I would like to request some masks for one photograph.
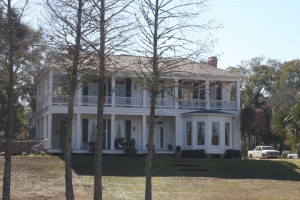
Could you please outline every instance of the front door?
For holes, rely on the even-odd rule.
[[[155,149],[158,150],[164,150],[166,145],[165,142],[165,136],[164,129],[163,125],[155,125],[154,134],[154,138],[153,142],[155,146]]]

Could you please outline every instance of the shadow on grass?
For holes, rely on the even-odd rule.
[[[299,169],[297,165],[287,161],[267,160],[234,160],[212,159],[211,160],[205,159],[198,159],[186,158],[176,159],[172,157],[155,157],[153,161],[153,176],[164,177],[184,176],[189,177],[209,177],[229,179],[262,179],[285,180],[300,181],[300,173],[294,170]],[[129,157],[125,156],[103,156],[103,175],[108,176],[141,177],[145,176],[144,168],[145,164],[145,157],[141,156],[133,156]],[[77,155],[72,157],[73,169],[78,175],[94,175],[93,170],[94,156],[79,156]]]

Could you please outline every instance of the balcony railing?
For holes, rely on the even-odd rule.
[[[135,108],[143,107],[143,101],[142,97],[120,97],[116,96],[115,99],[115,106],[120,107],[137,107]],[[205,100],[201,99],[178,99],[178,108],[183,109],[205,109],[207,105]],[[209,109],[232,110],[237,109],[237,102],[235,101],[213,100],[209,100]],[[98,96],[82,96],[79,102],[75,100],[73,105],[93,106],[97,106],[98,100]],[[156,98],[156,108],[168,108],[170,109],[175,108],[175,98]],[[58,96],[52,96],[52,105],[67,105],[69,97],[68,95],[60,95]],[[104,105],[107,106],[112,106],[112,97],[106,95]],[[44,106],[43,101],[39,101],[36,106],[40,108]],[[148,108],[150,107],[150,98],[148,98],[145,106]]]
[[[115,102],[116,106],[123,106],[127,107],[125,106],[136,107],[142,107],[142,98],[130,97],[116,97]]]
[[[173,98],[156,98],[156,107],[159,108],[174,108],[175,106],[175,99]],[[149,108],[151,104],[150,100],[151,102],[151,100],[149,97],[147,100],[147,107]]]
[[[95,106],[98,104],[98,96],[82,96],[82,105]],[[106,96],[105,99],[104,105],[107,106],[111,105],[111,96]]]
[[[179,104],[179,108],[186,109],[204,109],[206,108],[206,104],[205,100],[199,99],[179,99],[178,104]]]
[[[56,96],[52,96],[52,104],[67,104],[68,102],[69,96],[67,95],[58,95]]]

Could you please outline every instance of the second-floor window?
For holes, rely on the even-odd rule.
[[[123,79],[119,80],[116,80],[115,88],[116,90],[116,96],[123,97],[125,96],[125,80]]]
[[[210,100],[222,100],[222,83],[218,81],[219,82],[211,82],[209,86],[209,94]]]
[[[179,81],[180,86],[179,89],[179,98],[186,99],[205,99],[205,82],[203,81],[186,81],[180,80],[182,81]]]

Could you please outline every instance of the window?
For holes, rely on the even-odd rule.
[[[212,82],[211,84],[210,82],[209,88],[209,92],[210,100],[222,100],[222,83],[220,82]]]
[[[88,90],[89,88],[89,93],[87,93],[91,96],[98,96],[98,83],[94,82],[90,82],[89,85]]]
[[[236,83],[231,83],[230,86],[230,100],[232,101],[236,101],[237,100],[236,97]]]
[[[229,123],[225,123],[225,146],[229,146],[229,141],[230,135],[229,130],[230,132],[230,124]]]
[[[220,133],[219,135],[220,129],[219,131],[220,127],[220,123],[218,122],[213,122],[212,125],[212,145],[219,145],[219,139]]]
[[[197,125],[197,145],[205,145],[205,122],[198,122]]]
[[[181,94],[181,98],[184,99],[191,99],[193,98],[192,83],[193,82],[191,82],[186,81],[182,83]]]
[[[163,127],[160,127],[160,148],[163,148],[164,144],[164,138]]]
[[[205,97],[205,81],[197,81],[193,83],[193,99],[203,99],[204,101]]]
[[[192,132],[191,128],[192,128],[191,122],[187,122],[186,125],[186,144],[188,145],[192,145]]]
[[[116,87],[116,96],[121,97],[125,97],[125,81],[123,80],[116,80],[115,89]]]

